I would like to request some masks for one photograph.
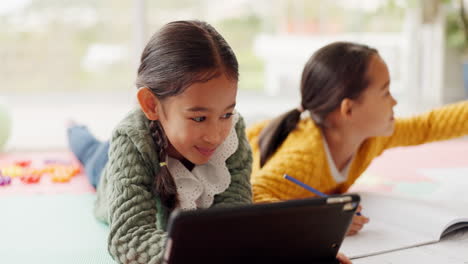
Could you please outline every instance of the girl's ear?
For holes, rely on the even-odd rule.
[[[355,103],[353,100],[346,98],[342,100],[340,107],[340,115],[343,119],[347,120],[351,119],[353,112],[353,108]]]
[[[143,87],[138,90],[137,95],[138,101],[142,110],[146,116],[149,120],[157,120],[159,119],[158,106],[160,102],[158,98],[154,95],[148,87]]]

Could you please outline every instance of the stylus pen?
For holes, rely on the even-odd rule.
[[[296,184],[313,193],[321,197],[327,197],[329,196],[308,185],[292,177],[287,174],[284,174],[284,178]],[[357,212],[356,215],[361,216],[361,212]]]

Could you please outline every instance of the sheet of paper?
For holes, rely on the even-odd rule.
[[[352,260],[354,264],[372,264],[376,263],[387,264],[415,263],[436,264],[444,263],[445,264],[453,264],[468,263],[468,238],[468,227],[455,233],[443,238],[439,243],[432,244],[396,251],[389,253]]]
[[[361,193],[362,214],[370,218],[370,222],[357,235],[346,237],[340,250],[345,253],[348,257],[357,258],[364,256],[379,254],[395,250],[439,241],[441,234],[450,223],[457,222],[453,220],[462,218],[463,211],[456,209],[452,206],[433,202],[432,203],[408,198],[401,198],[371,193]],[[465,209],[464,215],[468,215]]]

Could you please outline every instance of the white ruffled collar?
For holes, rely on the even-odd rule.
[[[236,133],[235,126],[239,119],[238,114],[233,114],[233,124],[229,134],[225,141],[219,146],[209,161],[205,164],[197,165],[190,172],[179,160],[169,157],[167,159],[167,165],[177,187],[179,203],[178,208],[183,209],[209,208],[213,204],[214,196],[225,191],[229,187],[231,180],[231,176],[225,161],[238,149],[238,138]]]

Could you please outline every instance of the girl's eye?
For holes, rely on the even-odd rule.
[[[221,117],[224,119],[228,119],[232,117],[233,115],[233,113],[227,113]]]
[[[207,119],[205,118],[207,117],[194,117],[196,118],[191,118],[193,121],[198,122],[202,122]]]

